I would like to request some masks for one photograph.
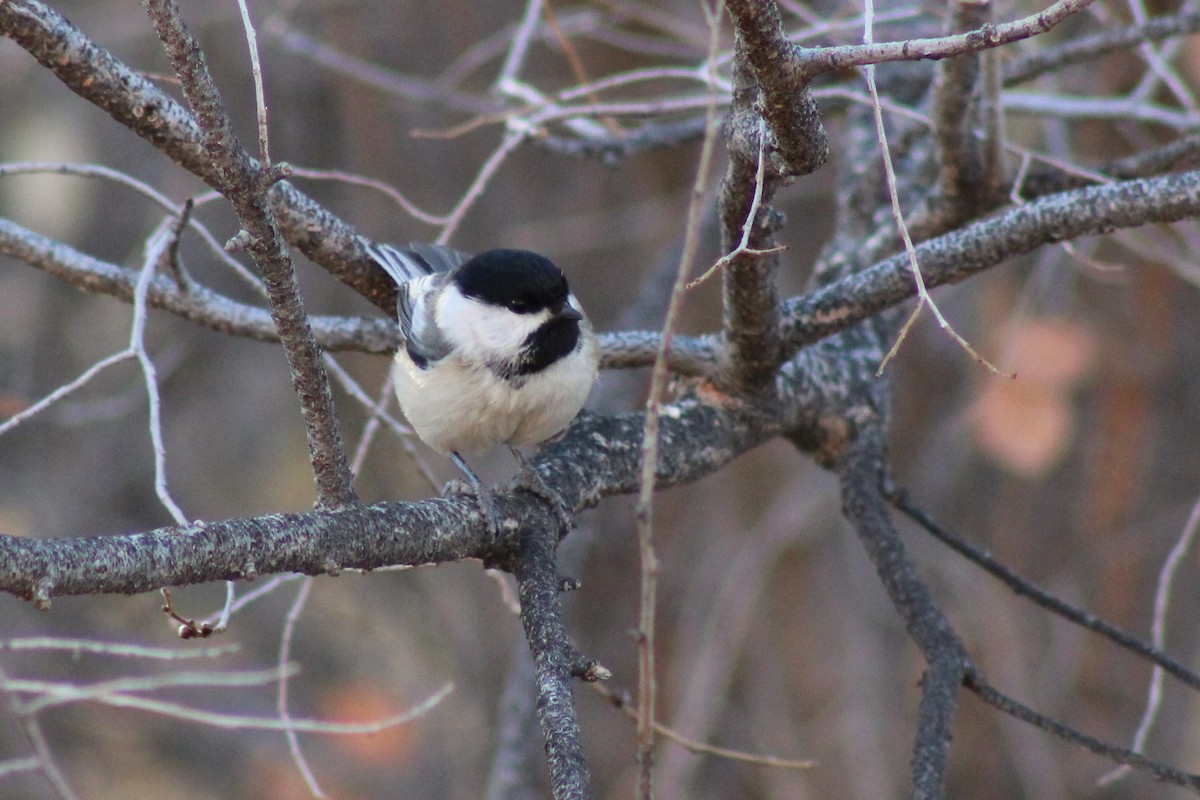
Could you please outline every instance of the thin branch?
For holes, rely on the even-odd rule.
[[[21,728],[34,751],[38,769],[43,773],[54,791],[61,800],[79,800],[77,796],[54,760],[51,749],[36,715],[21,714],[19,710],[19,702],[10,692],[6,692],[10,707],[17,716]],[[9,679],[4,669],[0,666],[0,686],[6,684]]]
[[[1048,717],[1009,697],[986,682],[977,673],[970,673],[964,683],[965,687],[976,694],[987,704],[1007,714],[1111,761],[1138,769],[1161,781],[1190,789],[1195,793],[1200,793],[1200,776],[1182,771],[1129,750],[1104,742]]]
[[[34,403],[0,423],[0,437],[15,428],[26,420],[35,416],[67,396],[84,386],[106,369],[116,364],[136,358],[136,354],[128,348],[95,363],[74,380],[60,386]]]
[[[1118,28],[1109,28],[1092,34],[1073,37],[1053,46],[1019,55],[1007,63],[1003,71],[1004,85],[1009,86],[1025,82],[1068,65],[1095,59],[1120,50],[1132,48],[1144,42],[1155,41],[1200,31],[1200,13],[1154,17],[1142,23]]]
[[[1171,549],[1160,570],[1155,593],[1152,627],[1152,641],[1155,649],[1161,650],[1165,647],[1166,619],[1174,586],[1174,578],[1178,568],[1190,549],[1200,527],[1200,500],[1193,505],[1184,529]],[[1148,738],[1161,706],[1164,669],[1156,664],[1153,669],[1147,692],[1146,705],[1130,748],[1133,752],[1143,753]],[[1100,778],[1097,784],[1104,786],[1124,776],[1131,768],[1122,766]]]
[[[1095,0],[1059,0],[1045,10],[1015,21],[982,27],[965,33],[942,37],[800,50],[799,70],[810,79],[820,74],[839,71],[853,67],[892,62],[947,58],[986,49],[998,47],[1048,32],[1065,20],[1088,7]]]
[[[277,714],[281,722],[289,723],[293,720],[288,705],[289,672],[284,668],[290,663],[291,645],[297,622],[302,612],[312,588],[313,580],[310,576],[301,581],[299,589],[287,613],[281,638],[277,660],[277,668],[279,675],[276,703]],[[285,732],[289,752],[307,787],[313,797],[321,798],[326,797],[301,750],[296,730],[288,728]]]
[[[117,708],[130,708],[227,730],[293,731],[337,735],[359,735],[375,733],[410,722],[426,714],[442,701],[453,689],[453,683],[448,683],[423,701],[399,713],[362,723],[346,723],[309,719],[290,719],[286,721],[271,717],[262,717],[214,712],[165,701],[117,693],[95,693],[79,699]]]
[[[766,134],[765,123],[760,119],[759,141],[760,145],[758,154],[753,196],[750,208],[747,213],[741,229],[741,237],[734,249],[722,256],[699,277],[690,281],[686,287],[689,291],[696,288],[717,272],[743,256],[756,257],[784,251],[785,247],[781,245],[768,250],[758,250],[750,246],[751,237],[761,204],[765,179],[765,152]]]
[[[894,343],[878,367],[881,374],[893,356],[898,353],[909,331],[924,307],[928,306],[935,318],[939,327],[945,332],[978,363],[982,364],[995,374],[1000,374],[993,365],[977,353],[971,345],[950,325],[929,293],[922,275],[913,241],[901,207],[896,175],[886,134],[876,81],[874,65],[867,65],[864,69],[864,75],[871,98],[876,134],[885,171],[892,216],[902,240],[918,298],[918,302],[900,331]],[[872,35],[869,23],[872,16],[872,0],[867,0],[867,22],[864,38],[869,41]]]
[[[475,178],[454,208],[448,215],[436,240],[436,244],[445,244],[451,239],[466,214],[482,194],[488,183],[504,162],[526,139],[528,131],[515,126],[506,132],[501,142],[481,167]],[[536,4],[539,0],[531,0]]]
[[[916,522],[930,534],[1005,584],[1017,595],[1027,597],[1036,604],[1069,621],[1106,638],[1115,644],[1151,662],[1193,689],[1200,691],[1200,673],[1195,672],[1160,649],[1090,613],[1065,602],[1019,575],[986,551],[972,544],[939,523],[912,501],[906,490],[891,485],[886,491],[890,503]]]
[[[1180,111],[1173,107],[1126,97],[1094,96],[1083,96],[1042,92],[1021,92],[1009,91],[1004,94],[1005,109],[1015,114],[1035,114],[1041,117],[1061,119],[1084,119],[1134,121],[1157,124],[1179,132],[1194,132],[1200,125],[1200,113],[1186,110]]]
[[[259,57],[256,33],[249,14],[246,0],[237,0],[245,33],[251,64],[251,70],[253,78],[259,141],[259,161],[264,169],[270,169],[272,163],[269,152],[269,130],[262,69]]]
[[[0,642],[0,650],[23,651],[68,651],[75,660],[85,653],[119,657],[153,660],[186,660],[200,658],[214,658],[239,652],[242,646],[237,643],[216,646],[189,648],[170,648],[152,647],[138,644],[54,637],[18,637]]]
[[[684,736],[666,725],[656,722],[655,731],[664,738],[695,754],[712,756],[759,766],[797,770],[807,770],[817,767],[817,762],[809,760],[786,759],[768,755],[753,753],[716,746]],[[639,718],[635,704],[626,692],[619,692],[599,682],[588,684],[591,688],[636,722]]]
[[[691,272],[699,244],[703,205],[714,155],[717,126],[715,99],[710,102],[707,114],[706,131],[692,187],[682,250],[661,333],[660,345],[651,377],[642,436],[640,486],[636,510],[640,563],[640,607],[637,645],[638,657],[638,713],[637,736],[638,796],[646,800],[653,799],[653,752],[655,741],[655,718],[657,698],[655,656],[655,629],[658,562],[654,547],[653,504],[659,458],[659,430],[662,399],[668,377],[667,357],[686,293],[688,276]],[[710,53],[716,50],[719,39],[719,23],[722,1],[718,0],[716,11],[710,16]]]
[[[490,98],[450,88],[442,81],[425,80],[405,75],[370,62],[338,49],[329,44],[272,19],[263,30],[270,41],[284,50],[327,70],[334,75],[341,76],[394,97],[409,99],[458,112],[477,114],[493,113],[500,108],[499,103]]]
[[[170,493],[166,473],[166,450],[162,432],[161,403],[156,369],[145,347],[144,334],[148,311],[146,298],[150,282],[154,278],[156,266],[172,241],[170,224],[161,226],[148,242],[143,264],[134,292],[133,309],[129,348],[135,355],[140,366],[147,397],[149,430],[154,458],[154,482],[156,495],[178,526],[186,523],[188,519]]]
[[[502,90],[505,84],[515,79],[522,69],[530,45],[538,29],[541,16],[542,0],[526,0],[525,8],[516,30],[510,38],[507,54],[494,83],[497,89]]]

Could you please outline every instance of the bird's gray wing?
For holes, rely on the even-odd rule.
[[[425,369],[447,355],[452,348],[436,322],[432,302],[448,279],[447,273],[440,272],[402,284],[399,288],[397,304],[397,317],[408,355],[419,368]]]
[[[419,368],[426,368],[449,353],[450,346],[434,319],[433,310],[428,304],[449,278],[449,273],[472,257],[449,247],[412,242],[408,247],[398,247],[388,244],[371,242],[363,239],[363,246],[374,261],[389,274],[398,286],[397,317],[408,355]]]

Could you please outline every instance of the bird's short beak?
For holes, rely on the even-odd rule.
[[[583,315],[573,307],[567,304],[563,304],[555,316],[558,318],[578,321],[583,319]]]

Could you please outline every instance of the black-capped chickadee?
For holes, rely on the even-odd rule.
[[[524,250],[496,249],[472,257],[447,247],[414,243],[405,248],[363,242],[368,253],[398,284],[397,317],[404,343],[395,354],[393,373],[395,391],[405,417],[421,439],[437,452],[449,455],[470,480],[494,531],[495,517],[483,498],[479,482],[460,454],[508,444],[528,475],[544,488],[540,479],[530,470],[516,447],[541,443],[562,432],[582,408],[597,377],[599,356],[595,334],[560,269],[546,257]]]

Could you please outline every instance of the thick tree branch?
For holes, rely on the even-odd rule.
[[[781,362],[778,283],[779,255],[774,237],[780,218],[770,204],[783,179],[776,159],[771,158],[768,145],[769,129],[759,110],[768,103],[766,92],[754,78],[748,50],[751,46],[740,33],[735,41],[734,76],[734,100],[725,130],[729,162],[719,190],[722,250],[727,260],[723,269],[723,336],[726,346],[728,381],[741,392],[753,392],[767,385]]]
[[[948,219],[938,229],[974,217],[977,208],[990,206],[993,200],[983,183],[983,143],[976,138],[975,131],[979,123],[980,99],[980,80],[984,53],[973,52],[938,62],[935,76],[932,114],[939,169],[937,195],[932,202],[939,213]],[[990,21],[992,9],[990,0],[953,0],[948,26],[951,33],[978,28]]]
[[[734,255],[725,272],[724,332],[734,385],[743,391],[752,391],[768,379],[788,353],[781,348],[776,277],[778,254],[762,252],[775,248],[774,232],[779,223],[769,204],[779,184],[791,176],[805,174],[822,165],[827,154],[827,139],[808,86],[813,73],[805,70],[815,56],[790,44],[784,33],[776,4],[768,2],[730,2],[727,6],[735,28],[734,89],[731,116],[726,129],[730,163],[721,191],[724,250]],[[751,252],[731,246],[744,226],[747,234],[745,245]]]
[[[0,591],[43,602],[64,594],[135,593],[173,585],[181,586],[239,577],[249,573],[299,572],[316,575],[344,568],[372,569],[395,564],[416,564],[477,558],[503,564],[514,564],[518,545],[512,533],[500,542],[491,542],[474,498],[461,497],[302,514],[287,514],[165,528],[138,534],[70,539],[31,539],[0,535]],[[616,417],[583,416],[563,439],[542,451],[532,463],[569,509],[576,511],[596,505],[601,497],[637,491],[643,415],[629,414]],[[718,410],[689,397],[668,406],[661,423],[660,436],[665,445],[659,461],[659,487],[689,483],[710,473],[779,432],[778,424],[768,417],[735,408]],[[555,522],[556,518],[544,501],[519,487],[498,493],[492,501],[506,531]],[[811,399],[816,385],[808,384],[793,394]]]
[[[1200,170],[1148,179],[1121,182],[1048,196],[1019,206],[917,245],[915,252],[928,288],[959,282],[992,266],[1047,244],[1153,223],[1169,223],[1200,215]],[[789,349],[797,349],[871,317],[915,294],[907,255],[900,253],[865,270],[848,275],[805,296],[785,303],[784,331]]]
[[[816,104],[809,92],[808,85],[814,73],[803,71],[797,49],[787,40],[775,0],[727,0],[726,6],[735,28],[735,46],[738,57],[744,58],[761,94],[755,109],[767,121],[773,146],[782,162],[775,169],[781,176],[798,176],[811,173],[823,164],[828,154],[827,139]],[[752,147],[740,148],[744,158],[752,158],[758,148],[755,139],[745,142]]]

